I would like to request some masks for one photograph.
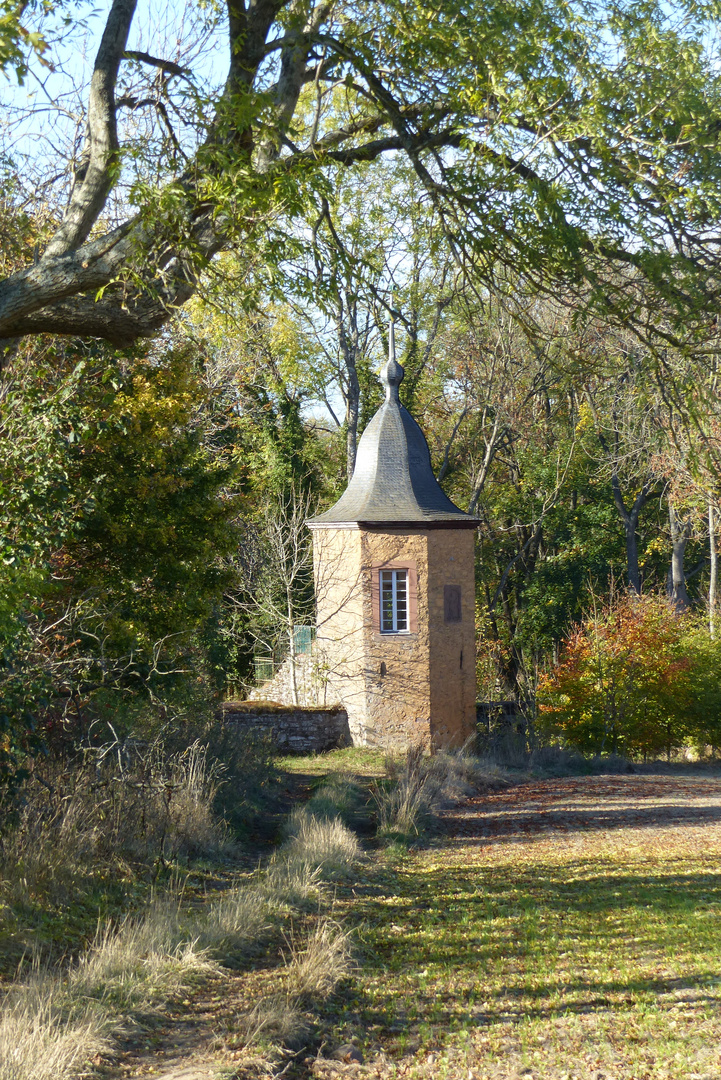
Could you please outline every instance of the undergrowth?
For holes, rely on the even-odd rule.
[[[345,823],[368,820],[368,785],[335,773],[318,786],[309,801],[290,815],[283,842],[261,871],[202,905],[189,907],[179,895],[157,895],[143,913],[113,926],[107,922],[91,944],[62,975],[37,965],[31,976],[10,989],[0,1021],[0,1080],[72,1080],[91,1056],[104,1053],[127,1015],[155,1009],[224,965],[239,966],[280,947],[284,959],[276,971],[272,987],[241,1016],[227,1038],[243,1054],[260,1055],[270,1071],[314,1039],[314,1013],[353,969],[350,933],[321,910],[326,902],[325,882],[345,882],[364,857],[358,840]],[[221,779],[197,743],[165,764],[166,789],[149,774],[147,781],[127,793],[100,785],[120,852],[130,861],[142,835],[148,852],[157,850],[156,861],[203,850],[227,851],[228,835],[209,810]],[[386,777],[373,785],[373,801],[381,840],[409,842],[420,835],[443,806],[469,793],[501,787],[508,782],[504,771],[460,751],[427,757],[414,749],[401,760],[389,757]],[[85,850],[89,859],[108,843],[93,816],[102,800],[87,785],[61,812],[37,821],[46,843],[71,833],[70,822],[80,823],[70,844],[76,861]],[[134,807],[142,810],[142,831],[122,819]],[[288,931],[289,921],[300,917],[310,932]],[[24,886],[30,894],[40,881],[31,873]],[[192,833],[192,805],[199,809],[196,833]],[[53,876],[51,853],[46,875]]]
[[[292,913],[324,903],[323,881],[347,875],[361,854],[357,839],[330,810],[326,795],[326,815],[321,819],[310,810],[294,815],[294,829],[266,866],[242,885],[197,908],[187,909],[181,897],[157,896],[141,916],[126,919],[119,927],[104,926],[91,945],[63,975],[37,966],[29,977],[11,987],[0,1015],[0,1080],[72,1080],[93,1055],[104,1052],[129,1013],[154,1009],[201,978],[219,970],[220,963],[256,956],[274,940],[281,943],[283,929]],[[321,918],[303,941],[292,940],[289,957],[278,974],[282,991],[258,1003],[240,1024],[246,1046],[262,1045],[271,1057],[309,1035],[308,1006],[329,995],[351,969],[350,934],[331,919]]]
[[[3,826],[0,832],[0,975],[10,975],[27,953],[50,960],[80,950],[94,932],[99,919],[122,919],[126,912],[141,907],[151,893],[192,868],[232,862],[238,854],[237,832],[217,809],[226,805],[238,811],[274,787],[274,765],[262,741],[240,740],[245,763],[245,776],[239,759],[220,760],[218,745],[196,739],[184,745],[176,732],[174,741],[117,739],[101,745],[87,744],[69,753],[35,760],[15,807],[3,807]]]

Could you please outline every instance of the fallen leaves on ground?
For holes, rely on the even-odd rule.
[[[629,776],[537,780],[498,794],[475,797],[445,813],[445,832],[426,850],[412,852],[393,869],[378,867],[372,883],[344,900],[346,916],[362,926],[366,966],[328,1024],[331,1043],[357,1039],[366,1053],[362,1076],[447,1077],[457,1080],[564,1080],[603,1077],[607,1080],[664,1080],[694,1077],[717,1080],[721,1074],[721,937],[718,930],[721,895],[721,780],[713,776]]]

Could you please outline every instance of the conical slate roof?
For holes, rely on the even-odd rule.
[[[359,442],[355,470],[347,489],[332,508],[307,522],[311,526],[322,526],[383,523],[389,525],[441,525],[465,527],[476,527],[477,520],[456,507],[443,492],[433,473],[428,446],[422,430],[399,400],[399,386],[404,376],[404,368],[394,359],[393,338],[391,327],[391,355],[380,375],[386,389],[386,399],[365,430]]]

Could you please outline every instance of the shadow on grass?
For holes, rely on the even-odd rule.
[[[600,830],[605,831],[633,828],[666,828],[691,824],[710,824],[721,822],[721,806],[679,806],[668,802],[648,807],[609,809],[554,809],[518,807],[497,812],[492,810],[472,818],[457,812],[447,812],[444,816],[444,830],[466,842],[476,837],[483,844],[506,842],[515,837],[522,839],[552,831],[566,833]]]
[[[662,829],[690,825],[707,825],[721,822],[721,780],[694,776],[655,776],[565,778],[552,781],[537,781],[519,785],[511,792],[500,795],[471,798],[443,815],[443,830],[449,837],[472,843],[474,838],[484,845],[513,840],[528,840],[547,833],[579,833],[591,831],[616,831],[628,828]],[[709,805],[699,804],[698,799],[716,800]]]
[[[713,868],[710,856],[708,873],[598,873],[598,862],[582,859],[555,866],[477,867],[472,873],[437,867],[417,873],[401,871],[383,886],[356,889],[350,916],[365,925],[365,970],[375,986],[372,997],[363,991],[363,982],[349,1007],[359,1018],[361,1028],[374,1032],[381,1043],[403,1028],[407,1032],[424,1026],[449,1032],[461,1026],[483,1027],[557,1016],[631,1010],[657,1003],[660,996],[688,990],[696,1009],[719,1003],[710,988],[720,982],[719,944],[716,927],[721,906],[721,872]]]

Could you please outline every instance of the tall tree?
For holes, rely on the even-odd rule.
[[[358,437],[380,402],[380,389],[375,370],[387,354],[387,330],[390,317],[405,331],[398,339],[398,356],[407,371],[401,391],[404,404],[414,413],[417,394],[428,373],[433,374],[432,355],[455,284],[448,253],[439,242],[439,223],[413,171],[405,160],[398,158],[351,173],[335,169],[331,194],[324,200],[320,214],[311,220],[313,249],[288,265],[284,284],[287,296],[301,294],[294,306],[299,324],[313,336],[318,349],[319,395],[335,424],[345,428],[347,478],[353,475]],[[337,395],[343,400],[343,420],[338,406]]]
[[[671,547],[671,560],[667,580],[667,592],[669,599],[676,609],[680,611],[687,611],[690,606],[690,600],[688,594],[684,562],[686,549],[693,530],[693,521],[689,513],[683,514],[673,502],[669,500],[669,516]]]
[[[591,346],[589,359],[595,368],[594,376],[586,380],[584,390],[585,401],[593,417],[595,434],[600,452],[597,456],[600,470],[606,475],[625,538],[628,588],[638,597],[642,592],[642,577],[639,562],[639,523],[641,514],[655,493],[660,491],[659,467],[657,459],[660,448],[660,435],[657,414],[657,401],[637,347],[627,334],[616,335],[605,328],[601,328],[587,346]]]

